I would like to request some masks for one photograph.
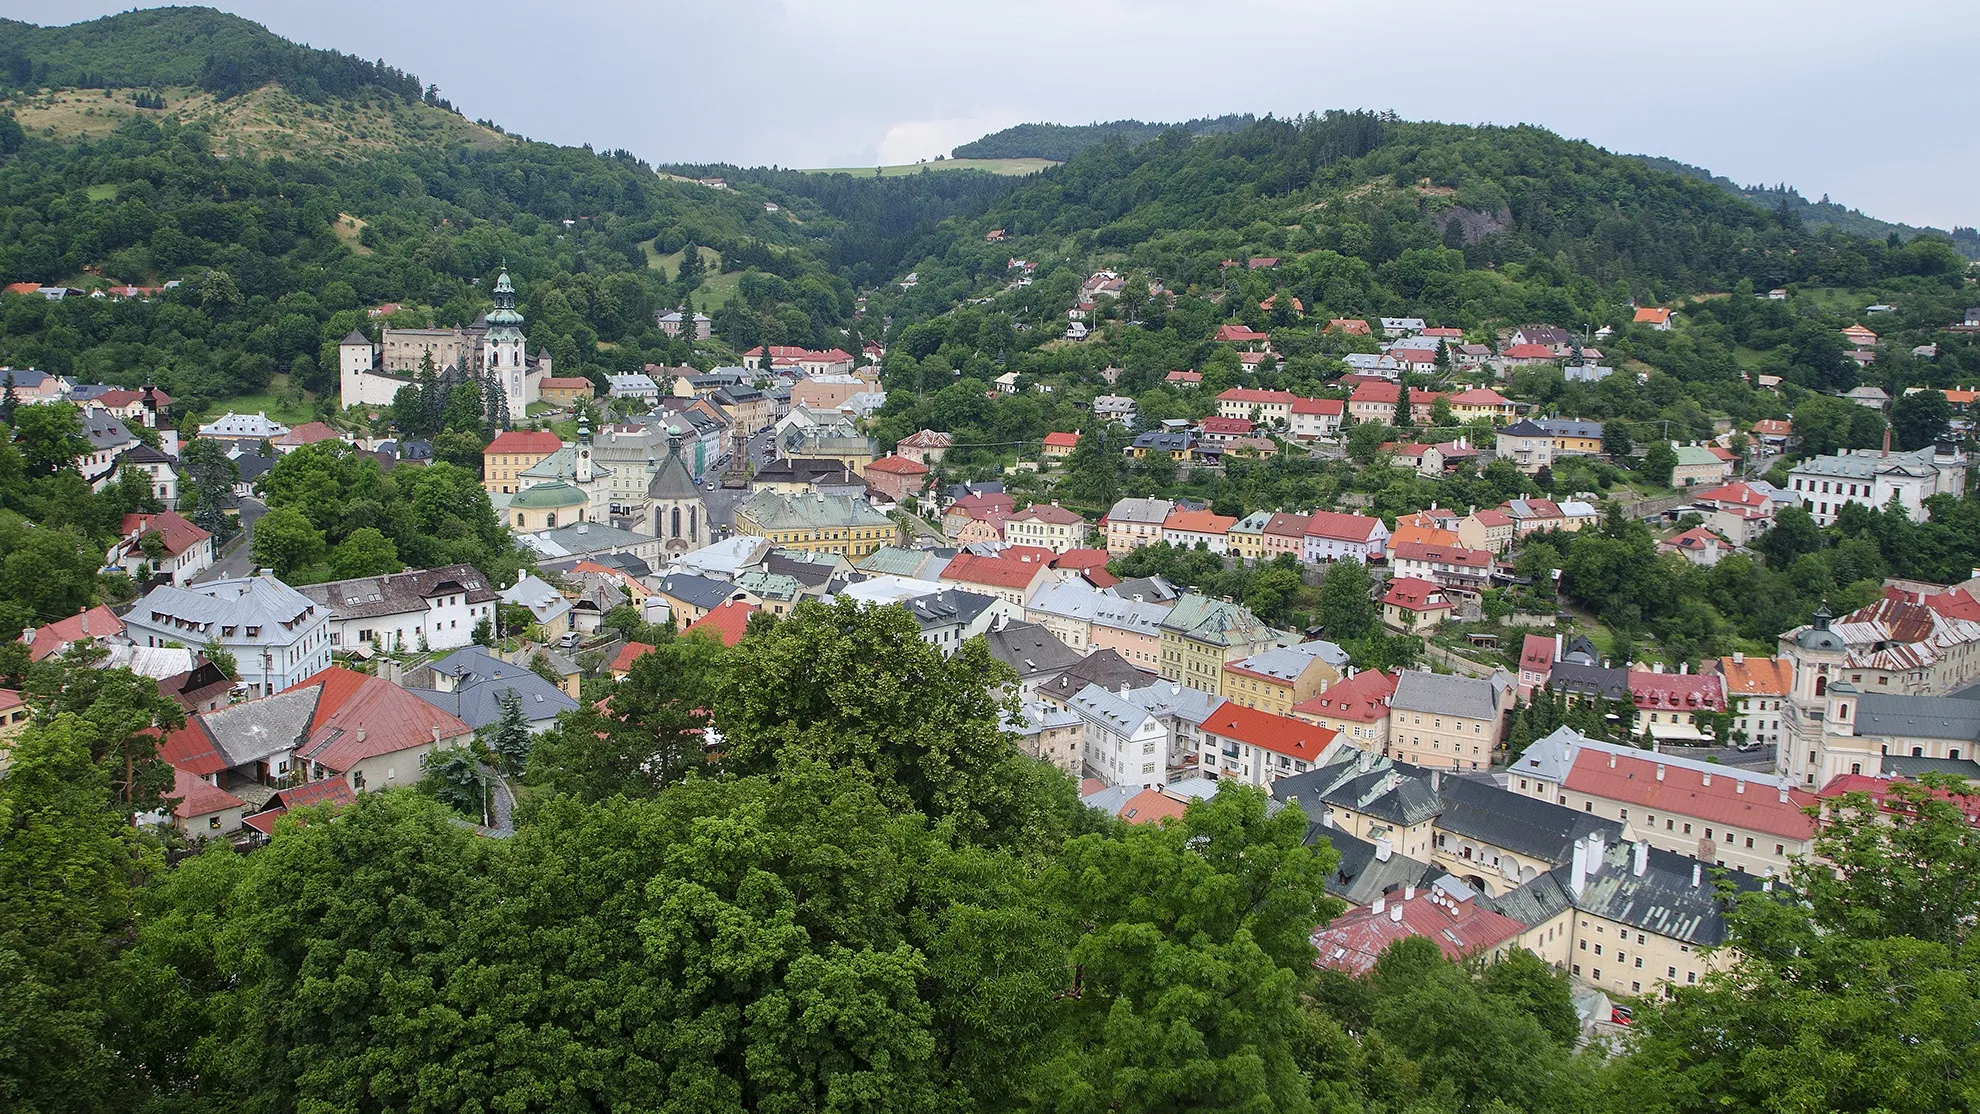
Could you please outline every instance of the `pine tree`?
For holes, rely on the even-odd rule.
[[[8,369],[4,374],[4,380],[0,380],[0,386],[4,386],[4,390],[0,392],[0,424],[4,424],[11,428],[14,423],[15,410],[17,406],[16,386],[12,370]]]
[[[498,698],[501,711],[499,720],[488,731],[485,741],[506,774],[519,776],[525,769],[534,743],[524,717],[520,696],[512,689]]]
[[[420,365],[415,377],[415,382],[419,389],[420,411],[419,428],[410,432],[429,437],[440,430],[446,402],[446,389],[441,383],[429,351],[422,355]]]

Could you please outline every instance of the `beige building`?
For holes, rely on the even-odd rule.
[[[1489,769],[1499,741],[1502,706],[1500,690],[1489,680],[1409,670],[1401,675],[1390,703],[1391,717],[1388,754],[1399,761],[1426,767],[1471,770]]]
[[[897,523],[862,500],[839,496],[787,496],[761,491],[735,508],[735,533],[765,537],[779,547],[801,551],[834,553],[856,562],[883,546],[898,543],[900,532]]]
[[[1339,680],[1347,667],[1348,655],[1337,644],[1315,641],[1266,651],[1258,655],[1224,664],[1220,695],[1235,704],[1290,718],[1295,705],[1318,695]]]
[[[1075,778],[1082,777],[1084,719],[1079,714],[1053,704],[1034,701],[1022,704],[1018,720],[1007,722],[1006,728],[1016,735],[1019,748],[1032,757],[1047,763]]]
[[[1291,711],[1293,717],[1335,730],[1341,740],[1360,750],[1379,755],[1386,751],[1389,736],[1391,711],[1389,706],[1399,675],[1372,671],[1356,672],[1350,667],[1349,675],[1315,696],[1294,705]]]
[[[1735,714],[1735,733],[1742,733],[1749,743],[1766,746],[1779,746],[1783,741],[1782,725],[1785,703],[1793,688],[1793,662],[1786,658],[1749,658],[1741,652],[1718,659],[1728,707]]]
[[[1181,597],[1160,624],[1161,652],[1158,673],[1162,677],[1212,694],[1222,691],[1223,667],[1229,662],[1251,657],[1292,641],[1292,636],[1268,627],[1244,606],[1191,593]]]
[[[520,475],[565,446],[557,435],[546,431],[508,430],[495,437],[483,451],[483,487],[491,493],[513,494],[525,485]]]
[[[1060,553],[1084,546],[1088,525],[1081,515],[1061,507],[1056,501],[1048,505],[1036,504],[1005,518],[1003,523],[1004,539],[1011,544],[1036,546]]]
[[[1113,555],[1125,554],[1143,546],[1155,544],[1163,539],[1163,525],[1175,506],[1169,500],[1124,498],[1111,507],[1104,521],[1107,551]]]
[[[1514,540],[1515,522],[1506,511],[1496,508],[1488,508],[1468,515],[1457,523],[1455,531],[1461,544],[1467,548],[1485,550],[1497,555],[1504,553]]]

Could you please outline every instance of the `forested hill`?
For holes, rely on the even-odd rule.
[[[372,88],[412,102],[430,96],[416,76],[376,62],[290,42],[245,19],[205,7],[174,7],[129,12],[66,26],[44,27],[12,20],[0,21],[0,82],[13,89],[37,86],[112,87],[194,87],[227,99],[276,81],[304,101],[317,102],[328,96],[350,96]]]
[[[1178,124],[1150,123],[1129,119],[1083,125],[1066,125],[1045,123],[1021,124],[983,137],[955,148],[952,153],[953,158],[1042,158],[1061,162],[1092,146],[1116,139],[1135,145],[1152,141],[1173,127],[1193,135],[1225,134],[1251,125],[1256,118],[1247,113],[1195,119]]]
[[[1262,256],[1286,258],[1279,284],[1313,307],[1354,314],[1411,310],[1452,323],[1524,315],[1578,321],[1598,301],[1653,300],[1732,289],[1745,280],[1761,290],[1812,278],[1844,284],[1883,274],[1950,274],[1966,265],[1946,240],[1923,237],[1901,247],[1783,220],[1711,185],[1533,127],[1483,127],[1405,122],[1368,112],[1331,112],[1292,120],[1265,119],[1232,134],[1191,139],[1174,132],[1141,147],[1108,141],[1022,183],[974,221],[950,221],[948,235],[917,260],[922,282],[904,300],[929,311],[960,288],[965,295],[1002,275],[1007,257],[1074,260],[1143,270],[1174,288],[1227,285],[1223,261]],[[1505,300],[1506,282],[1520,283],[1532,298]],[[952,274],[968,258],[976,273]],[[999,243],[983,243],[987,232],[1000,229]]]
[[[1883,221],[1831,200],[1825,194],[1820,200],[1810,201],[1789,184],[1742,186],[1709,170],[1676,160],[1657,156],[1635,156],[1654,168],[1707,181],[1761,208],[1771,211],[1778,210],[1783,204],[1805,224],[1812,226],[1827,226],[1858,236],[1885,238],[1894,233],[1905,241],[1919,235],[1950,237],[1963,254],[1972,259],[1980,259],[1980,229],[1957,226],[1949,233],[1942,229]]]

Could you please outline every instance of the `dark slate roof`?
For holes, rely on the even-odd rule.
[[[1532,437],[1549,436],[1549,431],[1530,419],[1524,419],[1520,421],[1504,427],[1498,431],[1501,435],[1520,437]]]
[[[838,460],[817,458],[792,458],[788,460],[766,463],[752,476],[752,484],[785,483],[817,484],[822,480],[837,479],[851,470]],[[864,486],[864,478],[858,478],[859,485]]]
[[[1726,939],[1724,915],[1730,903],[1718,896],[1715,887],[1719,876],[1743,892],[1762,889],[1763,879],[1742,872],[1720,871],[1689,856],[1653,848],[1648,849],[1646,868],[1641,877],[1633,873],[1634,844],[1606,845],[1600,864],[1591,871],[1580,895],[1574,896],[1571,881],[1573,861],[1549,871],[1549,875],[1569,896],[1575,909],[1697,946],[1716,946]],[[1694,867],[1701,867],[1698,884],[1693,885]]]
[[[1855,733],[1860,736],[1890,736],[1972,741],[1980,741],[1980,701],[1955,697],[1909,696],[1866,692],[1858,698]]]
[[[987,636],[991,655],[1013,667],[1020,678],[1059,673],[1074,666],[1081,660],[1079,654],[1068,647],[1042,625],[1034,623],[1012,623],[999,630],[989,632]]]
[[[1323,839],[1332,845],[1340,859],[1336,869],[1325,881],[1327,892],[1355,905],[1365,906],[1382,897],[1402,891],[1406,886],[1427,884],[1430,879],[1444,873],[1441,869],[1393,852],[1386,860],[1379,859],[1377,845],[1320,823],[1310,823],[1305,839],[1307,845],[1316,845]]]
[[[154,464],[159,463],[176,464],[176,460],[157,449],[141,442],[119,454],[117,461],[119,466],[127,464]]]
[[[1315,770],[1275,782],[1273,797],[1299,803],[1312,819],[1325,815],[1314,803],[1337,806],[1406,827],[1436,817],[1442,807],[1437,795],[1431,792],[1429,772],[1415,766],[1382,758],[1349,748],[1334,761]]]
[[[1572,906],[1569,897],[1553,872],[1540,875],[1532,881],[1496,897],[1482,893],[1477,895],[1477,900],[1486,907],[1530,928],[1546,922]]]
[[[1139,597],[1146,602],[1168,602],[1181,598],[1182,592],[1178,587],[1159,575],[1123,580],[1108,590],[1121,599],[1132,599]]]
[[[945,491],[945,499],[951,502],[959,500],[971,494],[1001,494],[1005,492],[1004,483],[995,481],[962,483],[952,485]]]
[[[963,626],[969,625],[988,607],[995,602],[995,598],[957,589],[950,589],[906,600],[902,604],[924,631],[953,623]]]
[[[667,458],[659,464],[650,480],[646,494],[649,499],[700,500],[699,490],[679,454],[679,443],[677,439],[670,439]]]
[[[838,569],[837,563],[817,562],[797,559],[773,550],[764,559],[764,569],[771,573],[789,576],[808,588],[823,588]]]
[[[532,722],[550,719],[563,712],[577,709],[578,702],[522,665],[499,663],[504,673],[470,681],[453,692],[417,689],[408,691],[437,708],[454,715],[477,730],[493,725],[501,719],[501,698],[512,691],[521,700],[524,720]]]
[[[1123,685],[1131,689],[1139,689],[1158,682],[1158,676],[1134,666],[1112,648],[1093,651],[1059,676],[1040,686],[1038,695],[1051,697],[1064,703],[1090,683],[1117,694]]]
[[[1614,843],[1623,839],[1621,823],[1500,788],[1496,784],[1457,776],[1446,776],[1441,779],[1442,812],[1437,827],[1499,848],[1553,863],[1569,861],[1574,841],[1599,831],[1606,843]]]
[[[274,464],[274,458],[252,453],[247,453],[235,459],[240,481],[251,482],[266,473]]]
[[[1555,692],[1576,696],[1597,696],[1612,699],[1625,699],[1629,697],[1627,669],[1584,665],[1568,662],[1556,663],[1548,677],[1548,686]]]
[[[711,609],[727,601],[735,589],[731,584],[682,573],[674,573],[662,578],[657,590],[660,594],[665,595],[703,609]]]
[[[1882,755],[1880,776],[1891,778],[1914,778],[1927,773],[1947,774],[1980,783],[1980,762],[1968,759],[1946,759],[1892,755]]]
[[[1561,654],[1561,661],[1585,665],[1599,665],[1601,658],[1591,639],[1586,634],[1577,634],[1565,644]]]
[[[471,564],[455,564],[442,567],[304,586],[296,590],[326,608],[335,618],[344,619],[422,612],[428,609],[427,600],[439,595],[464,594],[468,603],[483,603],[495,600],[498,594],[486,584],[486,577]]]

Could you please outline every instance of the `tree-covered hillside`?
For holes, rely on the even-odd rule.
[[[1152,141],[1174,127],[1194,136],[1220,134],[1241,130],[1254,122],[1255,117],[1247,113],[1195,119],[1177,124],[1147,123],[1131,119],[1081,125],[1038,123],[1020,124],[956,147],[951,154],[953,158],[1042,158],[1062,162],[1095,145],[1116,139],[1135,145]]]
[[[84,23],[44,27],[12,20],[0,20],[0,82],[18,88],[33,86],[132,87],[194,86],[226,99],[275,81],[307,101],[355,94],[370,87],[410,101],[430,96],[416,76],[377,62],[289,42],[250,21],[206,7],[173,7],[127,12]]]

